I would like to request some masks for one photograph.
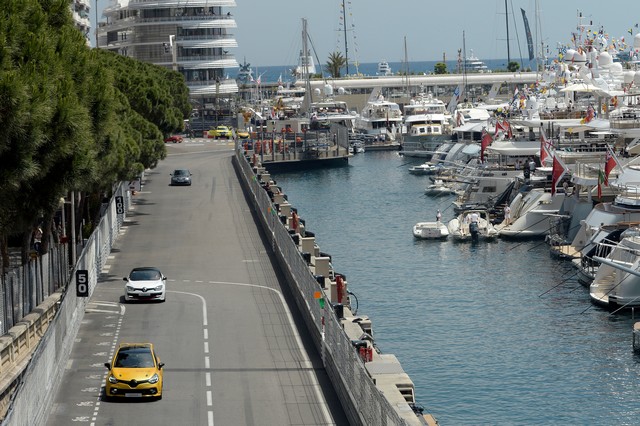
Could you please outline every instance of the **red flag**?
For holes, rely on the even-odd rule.
[[[555,195],[556,187],[558,183],[564,176],[568,169],[565,165],[560,158],[554,155],[553,161],[552,174],[552,183],[551,192],[552,196]]]
[[[540,137],[541,144],[540,151],[540,155],[539,153],[540,161],[540,162],[543,167],[547,159],[551,157],[551,154],[549,149],[551,145],[551,144],[546,138],[543,130],[541,128]]]
[[[508,139],[512,139],[513,135],[512,130],[510,124],[507,120],[502,120],[504,121],[497,121],[495,127],[494,136],[496,135],[498,131],[502,131],[506,133]]]
[[[605,186],[609,186],[609,175],[613,169],[614,169],[617,164],[617,162],[614,155],[609,147],[607,147],[607,153],[605,162],[604,175],[604,184]]]
[[[487,132],[485,128],[484,127],[482,132],[481,149],[481,161],[484,162],[484,152],[487,147],[492,143],[493,139],[491,135]]]

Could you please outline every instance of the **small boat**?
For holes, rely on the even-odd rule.
[[[415,165],[409,168],[409,173],[416,175],[430,175],[434,174],[442,168],[429,162],[426,162],[420,165]]]
[[[442,240],[447,238],[449,235],[449,231],[446,225],[440,221],[434,222],[422,222],[416,223],[413,227],[413,234],[415,238],[422,239],[438,239]]]
[[[442,179],[436,179],[433,184],[426,187],[425,192],[426,195],[436,196],[444,196],[453,194],[452,189],[445,184]]]
[[[456,241],[469,241],[492,240],[497,238],[498,233],[490,221],[487,210],[468,210],[463,212],[449,222],[447,226],[450,234]]]

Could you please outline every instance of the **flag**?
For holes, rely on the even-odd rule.
[[[453,113],[458,103],[462,89],[461,85],[458,85],[454,90],[450,101],[446,109],[452,113]]]
[[[602,169],[599,168],[598,177],[598,181],[597,192],[598,198],[602,199],[602,185],[605,181],[605,176],[602,170]]]
[[[558,156],[554,155],[553,161],[552,174],[552,181],[551,192],[552,196],[555,195],[556,189],[557,184],[561,181],[565,174],[569,171],[567,167]]]
[[[497,121],[496,124],[495,129],[494,136],[496,135],[498,131],[502,131],[506,133],[508,139],[512,139],[513,135],[512,130],[510,124],[507,120],[502,120],[504,121]]]
[[[525,31],[527,39],[529,58],[530,62],[534,57],[534,47],[531,33],[528,20],[526,16],[525,10],[521,8],[522,17],[523,17]]]
[[[609,176],[612,170],[617,166],[622,170],[622,167],[614,154],[609,146],[607,146],[607,151],[605,163],[604,174],[604,178],[603,182],[605,186],[609,186]]]
[[[591,122],[595,117],[595,111],[592,105],[589,105],[586,112],[586,116],[582,119],[580,120],[581,124],[585,124]]]
[[[540,152],[540,162],[543,166],[546,161],[552,161],[551,150],[552,145],[551,142],[547,140],[543,130],[541,127],[540,132],[540,139],[541,143]]]
[[[481,162],[484,162],[484,152],[487,147],[492,143],[493,139],[491,135],[486,131],[486,128],[483,128],[482,132],[481,147]]]

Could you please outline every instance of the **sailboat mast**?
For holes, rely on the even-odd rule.
[[[349,65],[348,54],[347,33],[346,12],[345,4],[345,0],[342,0],[343,22],[344,40],[345,50],[346,72],[347,75],[349,75]]]
[[[507,54],[508,64],[511,62],[510,53],[509,32],[508,15],[508,13],[507,0],[505,0],[505,10],[506,30],[506,34]]]
[[[406,36],[404,36],[404,58],[405,68],[406,88],[406,92],[410,97],[410,90],[409,71],[409,67],[408,56],[407,45]]]
[[[467,62],[466,45],[466,41],[465,32],[463,29],[463,53],[462,51],[463,57],[463,92],[465,97],[465,101],[468,97],[467,94]]]
[[[305,100],[309,100],[306,103],[307,109],[312,101],[313,103],[312,96],[311,85],[310,80],[309,69],[308,40],[307,25],[307,21],[304,17],[302,20],[302,32],[303,58],[303,63],[302,65],[304,70],[305,84]]]

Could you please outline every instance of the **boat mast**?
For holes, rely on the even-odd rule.
[[[349,75],[349,67],[348,54],[347,33],[346,15],[345,0],[342,0],[343,23],[344,38],[345,52],[346,70],[346,74]]]
[[[462,68],[463,76],[463,90],[462,92],[464,93],[465,99],[468,99],[467,90],[467,64],[466,43],[465,32],[463,29],[463,53],[462,51],[463,57],[463,70]]]
[[[505,0],[505,12],[506,30],[506,34],[507,54],[508,60],[507,65],[511,62],[510,53],[509,34],[508,15],[507,0]]]
[[[404,36],[404,56],[405,68],[406,88],[406,93],[410,96],[411,96],[410,91],[409,70],[408,56],[407,49],[407,45],[406,36]]]
[[[306,18],[302,18],[302,43],[304,55],[303,58],[303,67],[305,79],[305,100],[303,103],[303,110],[307,113],[311,103],[313,102],[312,97],[311,85],[310,80],[309,70],[308,45],[307,22]]]

